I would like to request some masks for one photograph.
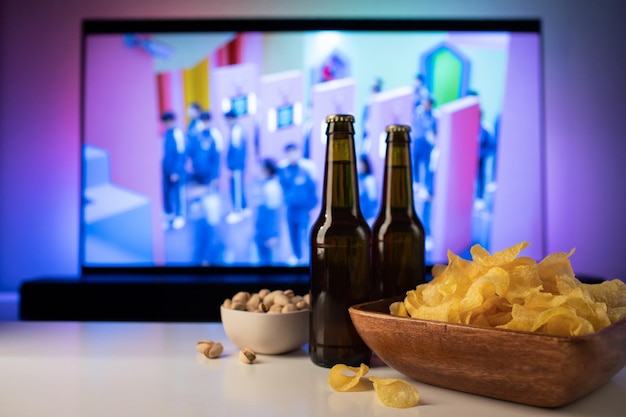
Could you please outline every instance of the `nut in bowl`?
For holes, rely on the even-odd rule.
[[[225,300],[220,309],[222,323],[227,337],[240,349],[248,348],[259,354],[266,354],[270,355],[286,353],[298,349],[308,342],[309,334],[309,311],[307,297],[294,296],[292,292],[286,291],[261,291],[257,294],[239,293],[231,299]],[[280,311],[277,306],[282,303]],[[275,304],[273,298],[278,302]],[[301,308],[295,307],[299,304]]]

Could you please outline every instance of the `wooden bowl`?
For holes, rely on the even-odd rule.
[[[590,335],[564,337],[496,329],[394,316],[389,314],[389,305],[404,298],[402,296],[351,306],[349,310],[353,322],[360,336],[376,355],[389,366],[417,381],[465,392],[529,405],[545,407],[559,407],[574,401],[590,393],[605,383],[626,365],[626,318]]]

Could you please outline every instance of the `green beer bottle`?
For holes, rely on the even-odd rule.
[[[309,352],[311,360],[319,366],[330,367],[338,363],[357,366],[363,363],[369,364],[371,352],[358,334],[350,318],[348,308],[352,305],[369,301],[372,284],[370,269],[371,235],[369,227],[360,210],[354,138],[354,117],[350,115],[332,115],[327,117],[327,141],[325,171],[321,211],[311,230],[311,306]]]
[[[425,281],[425,234],[423,226],[416,214],[414,207],[409,133],[410,127],[402,125],[391,125],[386,127],[386,153],[381,210],[372,228],[372,267],[374,278],[373,298],[386,298],[399,295],[403,295]]]

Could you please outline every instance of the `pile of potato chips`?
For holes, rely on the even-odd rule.
[[[492,255],[478,244],[471,248],[472,261],[466,260],[450,252],[448,266],[438,265],[433,268],[434,279],[429,283],[420,285],[414,290],[408,291],[404,302],[393,303],[390,307],[391,314],[423,319],[565,336],[574,336],[590,334],[619,320],[626,317],[626,284],[619,280],[606,281],[600,284],[583,284],[575,276],[569,260],[574,251],[553,253],[538,263],[530,257],[518,256],[522,250],[530,245],[526,242],[522,242]]]
[[[418,404],[419,400],[419,393],[415,387],[406,381],[394,378],[380,378],[372,376],[368,378],[372,385],[378,398],[384,406],[398,408],[409,408]],[[336,391],[340,392],[361,391],[369,389],[366,382],[363,378],[369,371],[369,367],[363,363],[358,367],[351,367],[344,364],[337,364],[330,369],[328,379],[329,385]],[[352,375],[345,375],[346,371]]]

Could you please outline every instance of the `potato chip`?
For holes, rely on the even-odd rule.
[[[380,378],[371,376],[369,379],[373,384],[377,396],[383,405],[396,408],[408,408],[417,405],[419,401],[419,393],[414,386],[402,379],[386,378]]]
[[[559,288],[557,284],[557,277],[561,276],[561,279],[568,277],[569,284],[575,285],[574,280],[577,281],[568,258],[576,251],[573,248],[569,253],[561,252],[555,252],[545,257],[537,266],[537,270],[544,286],[543,291],[555,294],[559,294]],[[565,283],[561,283],[561,288],[563,288]]]
[[[608,309],[607,311],[607,315],[612,324],[624,318],[626,318],[626,306],[621,306],[623,307],[617,307]]]
[[[511,316],[511,320],[504,324],[497,326],[498,328],[511,330],[524,331],[530,331],[536,321],[538,320],[539,312],[535,310],[525,308],[522,304],[514,304],[512,307]]]
[[[526,242],[521,242],[504,250],[503,250],[490,255],[488,251],[483,248],[479,245],[473,245],[470,251],[473,261],[477,262],[480,265],[487,267],[499,266],[510,263],[515,260],[523,249],[527,248],[530,244]]]
[[[511,312],[507,310],[508,311],[499,311],[493,314],[489,315],[485,317],[489,323],[489,327],[495,327],[503,325],[511,321],[512,320],[512,316]],[[473,324],[480,325],[477,323],[471,323]]]
[[[446,269],[447,265],[440,264],[436,264],[432,266],[431,275],[432,273],[433,277],[437,277],[439,275]]]
[[[525,241],[506,249],[492,254],[477,244],[471,248],[472,261],[465,260],[451,252],[447,253],[449,262],[447,266],[438,265],[433,271],[434,279],[429,283],[420,285],[414,290],[407,292],[404,302],[404,311],[397,303],[389,311],[395,315],[407,315],[416,318],[557,335],[582,335],[594,332],[626,317],[626,284],[618,279],[593,285],[582,284],[575,276],[569,259],[575,251],[553,253],[538,263],[531,258],[518,255],[529,245]]]
[[[390,310],[391,314],[397,316],[408,317],[409,315],[404,304],[404,302],[400,301],[399,302],[395,302],[390,305]]]
[[[481,307],[485,300],[496,295],[500,297],[505,294],[509,286],[509,277],[507,273],[500,268],[491,268],[485,275],[477,279],[471,284],[463,298],[459,302],[459,307],[464,311],[475,309]]]
[[[560,307],[543,311],[531,329],[533,332],[537,331],[548,334],[559,336],[575,336],[593,333],[594,329],[591,323],[583,318],[576,315],[570,308]],[[543,328],[543,331],[539,331]]]
[[[541,291],[543,287],[542,282],[537,272],[536,262],[530,258],[522,257],[502,268],[509,274],[509,287],[507,292],[504,297],[511,304],[518,303],[522,303],[527,296]]]
[[[422,319],[428,320],[443,321],[447,321],[451,317],[458,317],[458,308],[455,303],[455,300],[450,300],[446,302],[438,305],[433,306],[425,305],[421,305],[416,309],[414,314],[411,314],[411,318],[417,316]],[[407,306],[407,311],[409,311],[409,306]]]
[[[341,392],[347,392],[356,389],[362,377],[369,372],[369,368],[366,364],[361,364],[360,367],[351,367],[344,364],[337,364],[332,367],[329,373],[328,378],[329,385],[336,391]],[[355,375],[344,375],[345,371],[353,372]]]
[[[586,289],[592,298],[596,301],[605,303],[608,308],[621,307],[626,306],[626,298],[624,295],[626,292],[626,283],[618,279],[610,280],[597,284],[582,284],[582,287]]]

